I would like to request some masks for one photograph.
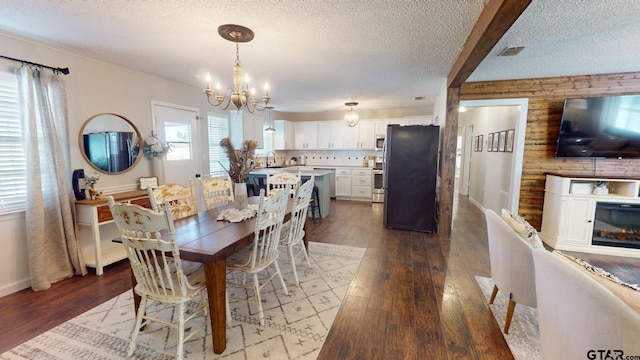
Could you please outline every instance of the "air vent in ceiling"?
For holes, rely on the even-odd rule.
[[[521,47],[507,47],[498,54],[498,56],[514,56],[519,54],[524,48],[524,46],[519,46]]]

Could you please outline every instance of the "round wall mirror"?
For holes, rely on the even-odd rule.
[[[141,160],[140,141],[141,135],[139,131],[132,122],[120,115],[109,113],[102,113],[91,117],[84,123],[80,130],[79,139],[79,145],[82,155],[92,167],[98,171],[109,174],[114,174],[123,173],[132,169]]]

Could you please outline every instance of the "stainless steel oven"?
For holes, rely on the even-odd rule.
[[[382,169],[373,169],[372,172],[372,202],[377,203],[384,203],[384,174]]]

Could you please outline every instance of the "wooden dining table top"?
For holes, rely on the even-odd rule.
[[[181,258],[192,261],[203,262],[210,261],[212,257],[217,258],[226,258],[249,244],[253,239],[256,216],[237,223],[217,220],[219,214],[225,208],[204,211],[188,217],[174,221],[176,243],[180,250]],[[250,197],[248,203],[253,204],[259,203],[259,197]],[[287,216],[291,214],[292,200],[287,203]]]

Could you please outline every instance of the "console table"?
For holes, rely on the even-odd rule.
[[[77,218],[76,223],[80,226],[86,226],[91,228],[91,242],[88,247],[85,242],[81,241],[84,259],[87,266],[92,267],[96,269],[96,275],[103,275],[103,267],[126,258],[125,248],[118,244],[113,243],[111,238],[102,240],[100,233],[100,227],[114,222],[109,208],[106,199],[99,200],[79,200],[75,202]],[[122,202],[128,202],[148,208],[152,208],[146,190],[137,190],[107,195],[113,196],[115,201]]]
[[[571,177],[549,174],[546,178],[544,202],[540,238],[547,244],[555,249],[609,255],[613,255],[640,258],[640,249],[615,246],[605,246],[594,239],[610,228],[621,233],[635,233],[640,230],[640,216],[634,216],[640,212],[636,209],[640,208],[640,180],[636,179],[585,177]],[[610,206],[618,205],[621,210],[627,208],[635,213],[627,214],[626,219],[638,219],[635,226],[626,224],[622,227],[611,226],[608,222],[598,218],[597,209]],[[592,190],[595,182],[607,182],[606,193],[602,194],[594,194]]]

